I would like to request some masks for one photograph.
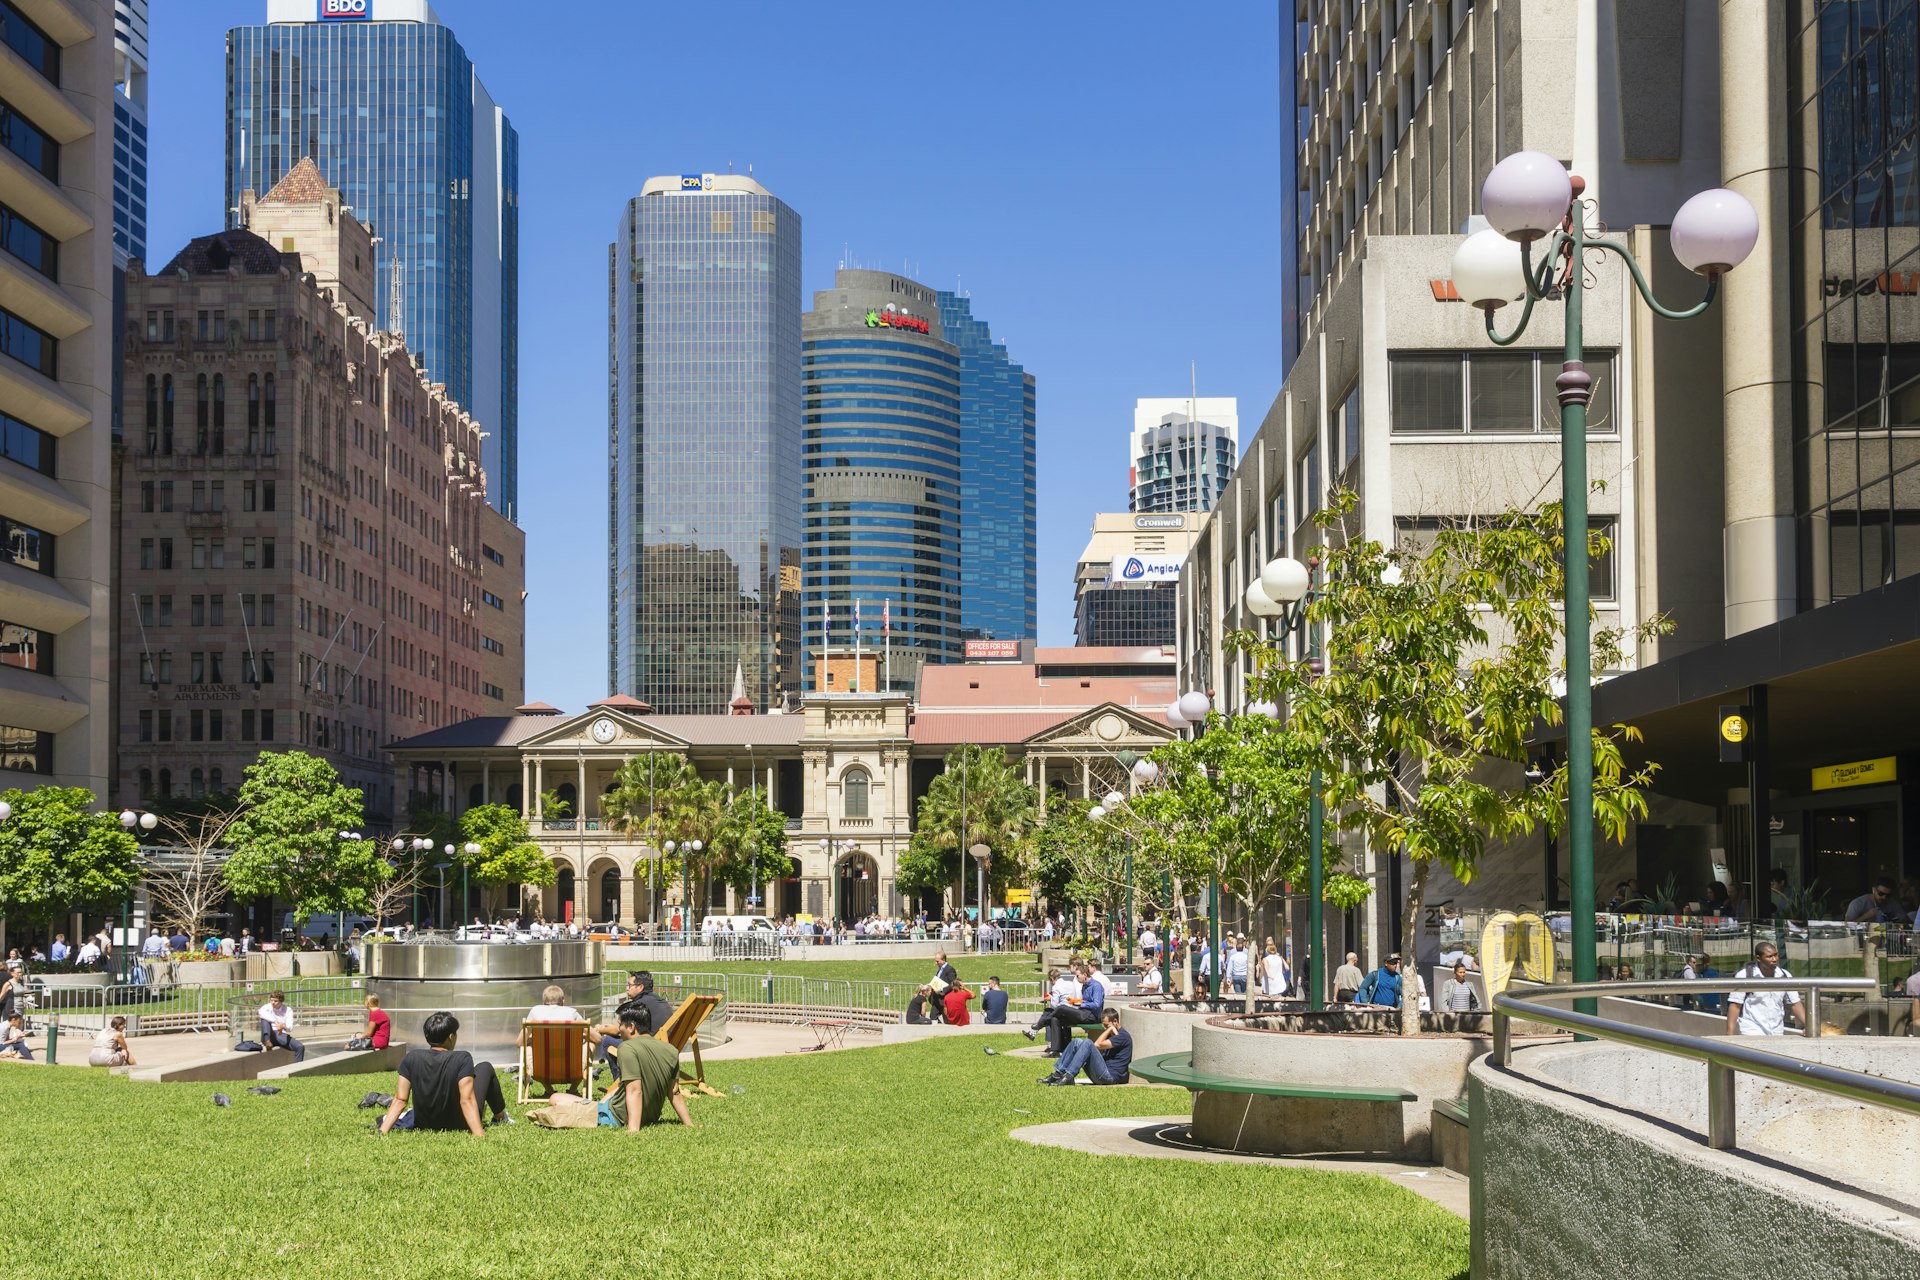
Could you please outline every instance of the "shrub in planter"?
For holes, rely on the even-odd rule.
[[[26,966],[29,976],[82,974],[92,974],[109,972],[97,964],[81,964],[72,960],[63,961],[27,961]]]

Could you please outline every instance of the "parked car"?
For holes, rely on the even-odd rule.
[[[591,940],[617,943],[624,942],[635,936],[632,929],[614,922],[590,924],[585,927],[587,937]]]
[[[711,914],[702,919],[701,932],[703,939],[710,939],[717,931],[738,934],[763,932],[772,935],[778,931],[767,917],[755,915],[727,915]]]

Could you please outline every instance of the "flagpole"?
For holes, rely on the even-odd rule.
[[[860,599],[855,596],[853,612],[853,623],[855,647],[854,652],[855,660],[851,687],[853,692],[858,693],[861,687],[861,636]]]
[[[891,640],[890,617],[890,597],[883,607],[883,631],[885,650],[884,666],[885,676],[883,683],[883,691],[891,692]]]

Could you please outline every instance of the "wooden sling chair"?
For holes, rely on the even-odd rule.
[[[530,1090],[535,1083],[546,1086],[549,1095],[562,1089],[586,1099],[592,1099],[592,1077],[590,1024],[584,1021],[553,1022],[523,1021],[520,1039],[520,1069],[518,1073],[517,1100],[522,1106],[535,1097]]]
[[[684,1053],[691,1043],[695,1069],[691,1075],[682,1067],[679,1078],[681,1084],[688,1093],[716,1097],[726,1096],[705,1082],[704,1069],[697,1031],[720,1002],[720,998],[712,995],[693,994],[685,997],[663,1026],[654,1032],[654,1037],[672,1046],[677,1053]]]

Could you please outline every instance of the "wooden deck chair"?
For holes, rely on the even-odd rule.
[[[704,1082],[704,1068],[697,1033],[699,1028],[721,1001],[718,996],[695,994],[685,997],[663,1026],[654,1032],[655,1038],[666,1042],[682,1054],[691,1042],[694,1061],[694,1073],[689,1075],[683,1066],[678,1079],[687,1091],[713,1097],[726,1096]]]
[[[551,1094],[563,1087],[583,1098],[592,1098],[590,1023],[582,1021],[556,1022],[523,1021],[520,1042],[520,1069],[518,1073],[518,1103],[523,1105],[535,1098],[530,1089],[536,1083],[546,1086]]]

